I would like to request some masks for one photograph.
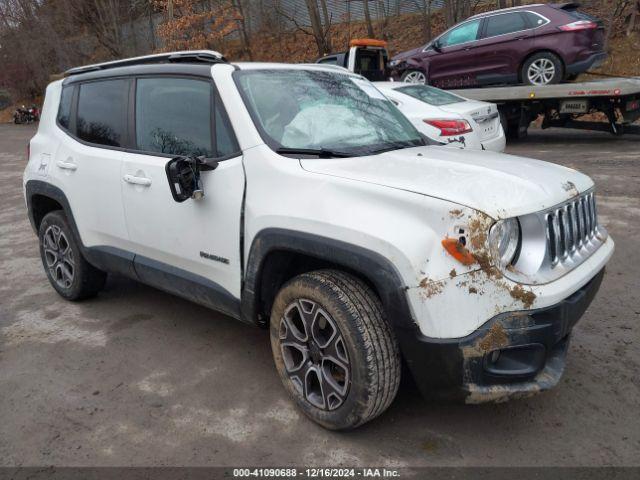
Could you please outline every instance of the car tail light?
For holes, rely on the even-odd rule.
[[[472,132],[473,130],[470,125],[466,120],[450,120],[428,119],[422,120],[427,124],[432,126],[440,130],[440,136],[447,136],[458,135],[466,133]]]
[[[593,29],[597,29],[599,25],[595,22],[587,20],[582,20],[574,22],[558,27],[561,31],[575,31]]]

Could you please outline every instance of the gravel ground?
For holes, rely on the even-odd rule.
[[[469,406],[424,403],[412,382],[404,381],[397,399],[386,414],[352,433],[329,433],[302,417],[290,403],[272,365],[268,334],[172,296],[119,277],[110,277],[106,290],[98,298],[80,303],[65,303],[48,284],[38,255],[37,242],[28,222],[21,187],[27,140],[34,134],[34,127],[0,125],[0,316],[0,465],[108,466],[113,465],[184,465],[413,466],[640,465],[640,326],[640,139],[561,130],[533,131],[528,139],[507,148],[512,153],[548,160],[579,169],[592,176],[597,184],[601,220],[618,244],[598,296],[575,330],[564,379],[556,389],[529,399],[494,405]]]

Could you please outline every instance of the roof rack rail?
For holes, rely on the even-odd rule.
[[[528,4],[492,10],[476,14],[469,17],[466,19],[473,19],[488,16],[492,14],[520,10],[526,10],[527,8],[543,6],[546,5],[554,7],[557,5],[555,4],[531,3],[533,4]]]
[[[88,72],[113,68],[135,65],[163,63],[182,62],[223,63],[227,62],[223,55],[218,52],[210,50],[193,50],[189,51],[180,51],[163,53],[136,57],[83,66],[70,69],[65,72],[64,77]]]

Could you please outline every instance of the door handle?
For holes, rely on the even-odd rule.
[[[126,174],[123,178],[125,182],[132,184],[146,186],[150,186],[152,182],[151,179],[143,177],[139,177],[128,174]]]
[[[71,162],[66,162],[60,160],[56,162],[56,164],[59,168],[67,170],[74,171],[78,168],[76,164]]]

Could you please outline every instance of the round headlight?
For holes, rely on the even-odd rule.
[[[389,67],[393,67],[397,66],[400,62],[400,60],[390,60],[388,64]]]
[[[520,238],[520,228],[518,220],[514,218],[508,218],[510,219],[500,220],[493,225],[489,233],[489,244],[492,255],[499,264],[500,268],[504,268],[511,264],[517,251]]]

